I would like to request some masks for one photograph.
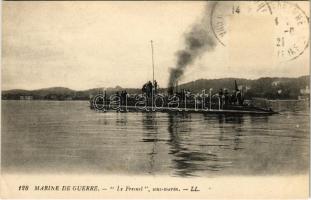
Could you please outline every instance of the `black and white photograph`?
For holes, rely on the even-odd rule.
[[[309,194],[310,140],[309,13],[309,1],[2,1],[1,138],[1,176],[2,198],[71,198],[75,197],[96,198],[248,198],[307,198]]]

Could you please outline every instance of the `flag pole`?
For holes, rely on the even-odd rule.
[[[155,84],[154,79],[154,53],[153,46],[153,42],[151,39],[150,43],[151,41],[151,47],[152,61],[152,67],[153,77],[152,81],[153,79],[152,86],[153,84],[152,91],[152,111],[153,109],[154,101],[153,103],[154,99],[154,82]]]
[[[153,42],[151,39],[151,48],[152,58],[152,62],[153,76],[153,83],[154,81],[154,53],[153,46]]]

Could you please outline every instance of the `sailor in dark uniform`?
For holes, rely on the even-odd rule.
[[[223,89],[220,89],[218,94],[219,96],[220,102],[220,106],[222,109],[223,105]]]
[[[154,93],[157,94],[158,86],[158,84],[156,80],[154,80]]]

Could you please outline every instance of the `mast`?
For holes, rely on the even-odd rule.
[[[152,62],[153,76],[153,84],[154,82],[154,53],[153,46],[153,42],[151,39],[151,48],[152,58]]]
[[[152,70],[153,74],[152,85],[153,85],[152,90],[152,109],[153,111],[154,99],[154,82],[155,84],[154,79],[154,53],[153,46],[153,42],[151,39],[150,43],[151,41],[151,47],[152,61]]]

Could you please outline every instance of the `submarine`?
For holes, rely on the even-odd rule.
[[[164,112],[187,113],[235,114],[271,115],[279,112],[274,111],[269,107],[259,107],[254,105],[249,101],[244,99],[244,94],[243,90],[238,89],[237,83],[235,80],[235,89],[230,92],[225,88],[213,93],[213,89],[204,90],[200,93],[194,93],[189,90],[183,89],[179,89],[178,84],[173,87],[166,89],[166,92],[160,93],[156,81],[150,81],[142,86],[141,94],[129,94],[125,91],[118,91],[114,94],[109,95],[104,91],[90,98],[90,109],[102,112],[112,111],[121,112]]]
[[[112,111],[121,112],[160,112],[195,113],[227,114],[243,114],[266,115],[276,114],[279,113],[274,111],[270,108],[265,108],[256,106],[244,99],[244,94],[243,89],[239,90],[236,80],[234,82],[234,90],[229,92],[226,88],[221,89],[217,92],[213,92],[212,88],[205,90],[203,89],[201,93],[195,93],[185,89],[179,89],[178,82],[176,79],[168,88],[161,91],[159,90],[157,81],[155,80],[154,71],[153,42],[151,39],[152,71],[152,81],[149,81],[143,85],[140,94],[128,94],[126,90],[118,91],[114,94],[107,95],[106,91],[103,91],[96,95],[90,98],[90,109],[102,112]]]

